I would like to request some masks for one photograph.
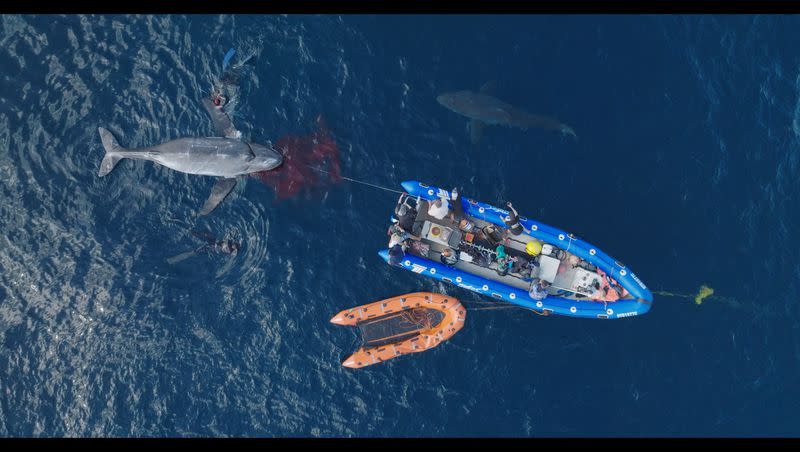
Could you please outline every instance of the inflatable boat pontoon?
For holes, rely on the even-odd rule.
[[[396,265],[401,268],[464,288],[499,301],[513,303],[546,315],[553,314],[576,317],[608,319],[640,315],[649,311],[653,300],[652,294],[645,285],[631,270],[596,247],[569,233],[519,215],[515,235],[509,228],[513,219],[508,211],[458,195],[454,202],[452,192],[415,181],[402,182],[405,193],[399,199],[392,219],[396,228],[404,226],[412,237],[403,242],[404,252]],[[439,198],[448,201],[450,213],[441,220],[429,214],[429,206]],[[530,292],[531,285],[548,282],[545,296]],[[441,257],[443,253],[456,255],[457,261],[446,264]],[[389,248],[378,252],[387,262],[391,262]]]

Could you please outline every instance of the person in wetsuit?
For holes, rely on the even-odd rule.
[[[213,91],[211,95],[212,100],[214,104],[217,108],[222,108],[225,104],[227,100],[219,91]]]
[[[206,245],[202,246],[194,251],[197,253],[208,252],[216,252],[218,253],[236,255],[241,247],[239,243],[231,239],[218,240],[210,233],[203,231],[191,231],[191,234],[206,241]]]
[[[240,243],[230,239],[217,240],[212,234],[204,231],[196,231],[192,230],[192,235],[205,241],[205,244],[191,251],[185,252],[167,259],[168,263],[173,264],[202,253],[209,253],[213,252],[223,254],[228,254],[234,256],[238,253],[241,247]]]

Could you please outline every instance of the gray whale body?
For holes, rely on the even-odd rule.
[[[212,193],[198,214],[205,215],[211,212],[227,195],[234,187],[236,183],[235,177],[252,173],[271,170],[281,165],[283,157],[271,147],[253,143],[248,143],[232,138],[215,137],[195,138],[179,138],[155,146],[135,149],[121,147],[114,136],[106,128],[99,127],[98,129],[105,152],[98,174],[101,177],[109,174],[122,159],[148,160],[177,171],[190,174],[222,177],[213,188]]]

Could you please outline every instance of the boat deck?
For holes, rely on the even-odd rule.
[[[530,280],[537,275],[533,273],[530,278],[525,279],[521,275],[510,272],[506,275],[499,275],[496,270],[497,265],[493,258],[488,268],[462,259],[453,266],[460,270],[514,287],[526,291],[530,288]],[[452,229],[458,229],[458,222],[451,221],[448,216],[441,220],[434,218],[428,214],[429,203],[425,200],[420,200],[417,207],[418,213],[416,218],[414,232],[418,236],[425,221]],[[524,234],[517,236],[509,236],[509,242],[506,246],[508,255],[528,257],[525,252],[525,244],[534,239]],[[422,237],[421,241],[431,247],[428,256],[419,256],[436,262],[440,262],[441,253],[447,246]],[[476,230],[491,224],[474,217],[464,214],[463,218],[473,223]],[[492,257],[495,257],[494,247],[487,243],[478,245],[490,251]],[[463,252],[466,246],[463,242],[459,250]]]

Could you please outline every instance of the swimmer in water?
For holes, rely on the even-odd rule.
[[[220,92],[215,90],[216,91],[212,92],[211,97],[213,102],[216,107],[221,109],[226,103],[226,99]]]
[[[167,259],[168,263],[173,264],[202,253],[210,253],[212,252],[234,256],[238,253],[241,247],[240,243],[234,240],[230,239],[217,240],[212,234],[204,231],[196,231],[192,230],[191,234],[207,242],[205,244],[194,250],[182,253]]]
[[[212,252],[210,251],[226,254],[236,255],[240,248],[240,244],[234,240],[228,239],[218,240],[210,233],[203,231],[193,231],[190,232],[196,237],[204,240],[208,243],[194,251],[197,252]]]

